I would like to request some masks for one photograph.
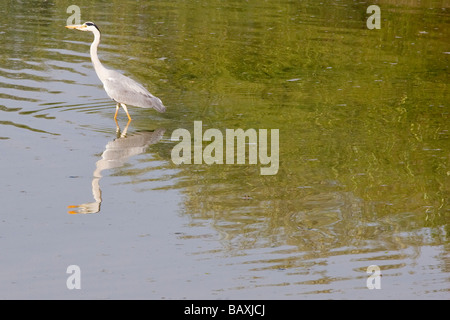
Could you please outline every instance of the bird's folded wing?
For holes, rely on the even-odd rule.
[[[141,85],[133,80],[116,72],[113,76],[107,77],[103,82],[105,90],[110,97],[117,102],[145,108],[153,108],[160,112],[164,112],[165,108],[160,99],[154,96]]]

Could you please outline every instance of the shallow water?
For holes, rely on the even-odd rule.
[[[449,3],[445,1],[381,1],[381,30],[368,30],[366,24],[368,3],[351,1],[282,1],[162,1],[139,4],[132,1],[78,1],[82,21],[95,21],[103,33],[98,55],[105,65],[134,78],[163,100],[167,113],[129,107],[133,120],[128,127],[126,115],[120,110],[118,131],[113,118],[115,107],[102,88],[88,57],[92,34],[65,29],[70,1],[10,1],[1,7],[0,50],[0,161],[2,165],[0,237],[0,299],[76,298],[133,299],[449,299],[449,90]],[[203,131],[215,128],[225,135],[226,129],[279,129],[279,169],[276,175],[260,175],[263,164],[173,164],[171,153],[177,142],[170,138],[175,129],[186,129],[194,135],[194,121],[202,121]],[[69,290],[66,284],[70,264],[81,267],[81,290]],[[380,290],[367,289],[368,266],[378,265],[382,276]]]

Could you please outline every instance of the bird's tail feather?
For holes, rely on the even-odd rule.
[[[160,99],[154,96],[151,96],[151,99],[153,103],[153,108],[159,112],[164,113],[166,111],[166,107],[165,107]]]

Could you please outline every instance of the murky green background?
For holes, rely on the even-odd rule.
[[[0,259],[0,298],[239,299],[376,299],[381,298],[448,299],[450,287],[449,228],[450,169],[449,164],[449,115],[450,1],[317,1],[313,0],[247,1],[1,1],[0,12],[0,155],[1,172]],[[173,165],[171,133],[179,127],[193,132],[194,121],[202,121],[204,128],[280,129],[280,168],[276,176],[260,176],[260,165]],[[94,21],[103,33],[98,55],[104,64],[141,82],[169,108],[165,114],[129,107],[133,120],[120,140],[113,119],[114,107],[95,74],[88,54],[93,35],[64,28],[72,3],[81,7],[81,22]],[[373,3],[381,8],[381,30],[368,30],[366,8]],[[75,264],[81,268],[81,290],[67,290],[67,266]],[[379,265],[382,274],[380,291],[366,288],[368,265]],[[121,110],[119,118],[122,134],[126,124],[126,116]],[[84,204],[85,214],[67,214],[83,209],[66,207]]]

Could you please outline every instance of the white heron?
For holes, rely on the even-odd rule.
[[[93,65],[97,75],[101,81],[108,96],[116,102],[116,110],[114,118],[116,120],[120,106],[124,109],[128,117],[131,122],[131,118],[127,109],[127,105],[130,105],[145,108],[152,108],[160,112],[165,112],[166,109],[160,99],[154,96],[140,84],[130,78],[125,76],[114,70],[108,69],[103,66],[98,57],[97,50],[101,36],[99,28],[92,22],[86,22],[81,25],[68,25],[66,28],[92,32],[94,35],[94,40],[90,47],[90,54]]]

